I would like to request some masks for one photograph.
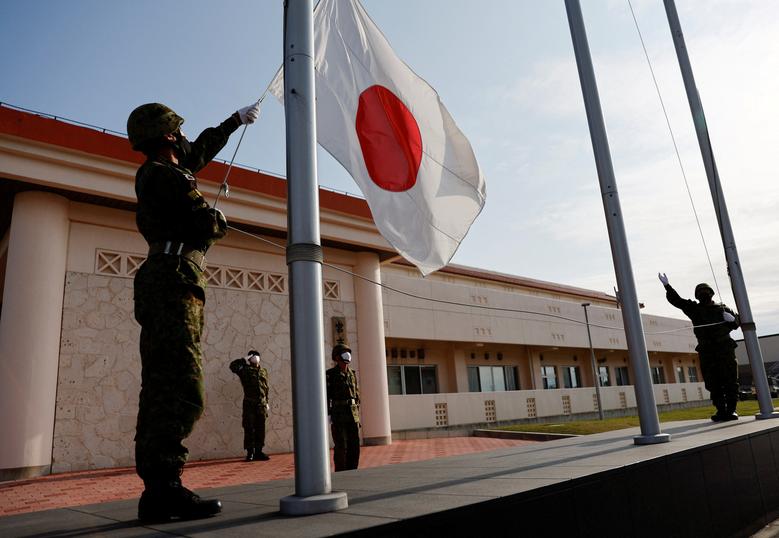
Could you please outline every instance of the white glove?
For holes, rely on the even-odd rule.
[[[733,322],[735,321],[735,317],[733,315],[726,311],[723,311],[723,317],[724,321],[729,322]]]
[[[259,102],[257,102],[242,108],[237,111],[237,113],[242,124],[252,124],[259,118],[260,114],[260,106]]]
[[[658,277],[661,283],[665,286],[669,285],[669,280],[665,273],[658,273]]]

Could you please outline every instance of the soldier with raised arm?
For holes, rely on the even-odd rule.
[[[738,397],[738,369],[735,353],[736,343],[730,336],[730,332],[739,327],[739,319],[736,313],[724,305],[713,301],[714,291],[707,283],[697,284],[694,293],[697,301],[681,298],[670,284],[667,276],[658,272],[658,277],[665,289],[668,302],[681,310],[693,322],[695,335],[698,341],[697,350],[705,387],[710,392],[711,400],[717,411],[710,419],[715,422],[737,420],[736,406]]]
[[[194,175],[213,159],[240,125],[253,123],[259,115],[259,104],[250,105],[237,111],[216,127],[206,129],[191,144],[181,130],[184,119],[162,103],[147,103],[134,109],[126,122],[131,147],[147,156],[136,175],[135,188],[137,199],[136,221],[139,230],[149,245],[148,257],[135,275],[134,284],[135,318],[140,323],[141,386],[135,441],[136,471],[145,484],[138,506],[138,517],[143,522],[165,521],[172,518],[189,519],[211,516],[222,511],[219,500],[204,500],[183,486],[180,477],[189,452],[181,442],[189,436],[204,409],[204,394],[201,337],[203,329],[206,280],[204,274],[206,251],[226,234],[227,223],[223,214],[209,205],[200,192]]]

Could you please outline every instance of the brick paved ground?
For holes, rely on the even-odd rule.
[[[0,483],[0,516],[134,498],[139,496],[144,486],[132,468],[115,468],[110,469],[64,473],[28,480],[13,481]],[[529,441],[466,437],[453,437],[432,439],[397,441],[388,446],[376,446],[362,447],[360,467],[364,468],[493,450],[501,448],[533,443]],[[195,490],[260,482],[294,477],[293,454],[273,454],[271,460],[264,462],[245,462],[241,459],[214,460],[188,463],[182,478],[186,486]]]

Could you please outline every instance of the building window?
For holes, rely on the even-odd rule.
[[[468,376],[469,392],[480,392],[479,371],[477,367],[467,367]]]
[[[621,367],[614,367],[616,386],[623,386],[630,385],[628,367],[625,366]]]
[[[468,367],[469,392],[489,392],[513,390],[518,390],[519,386],[516,367],[512,366],[480,366],[476,367]]]
[[[388,386],[388,391],[390,395],[396,395],[403,394],[402,379],[402,372],[401,367],[397,366],[387,366]]]
[[[690,383],[693,383],[698,382],[698,378],[697,369],[695,366],[689,366],[688,369],[688,378]]]
[[[685,383],[685,374],[684,367],[682,366],[677,366],[676,369],[677,378],[679,383]]]
[[[653,384],[665,384],[665,379],[664,370],[662,366],[657,366],[655,367],[651,367],[651,372]]]
[[[438,393],[437,374],[435,366],[393,366],[387,366],[389,394],[399,395],[402,394],[429,394]]]
[[[582,386],[579,367],[577,366],[567,366],[562,368],[563,376],[563,384],[564,388],[578,388]]]
[[[520,388],[519,380],[517,370],[517,368],[513,366],[504,366],[504,371],[506,386],[506,390],[519,390]]]
[[[486,367],[482,366],[477,368],[479,372],[480,390],[482,392],[506,391],[505,376],[502,367]]]
[[[611,386],[611,384],[608,366],[602,365],[598,367],[598,372],[599,382],[600,386]]]
[[[558,387],[556,369],[554,366],[542,366],[541,369],[542,384],[544,389],[557,389]]]

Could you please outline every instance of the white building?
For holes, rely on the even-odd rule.
[[[774,380],[779,378],[779,334],[772,334],[770,335],[763,335],[758,338],[760,348],[766,373],[769,377],[769,383],[772,395],[776,393],[779,388]],[[735,352],[739,367],[739,377],[741,385],[749,385],[753,383],[753,377],[746,346],[743,339],[737,340],[737,347]]]
[[[133,440],[140,383],[139,328],[133,317],[132,277],[146,256],[146,243],[134,227],[134,175],[142,159],[121,136],[0,106],[0,401],[0,480],[70,470],[133,465]],[[323,268],[326,350],[332,344],[335,332],[343,330],[353,350],[362,393],[364,443],[385,444],[394,436],[444,435],[459,427],[598,411],[582,303],[588,302],[604,410],[619,410],[635,406],[622,322],[614,297],[599,292],[452,265],[424,279],[396,256],[376,230],[364,200],[321,189],[321,230],[326,264]],[[187,443],[193,459],[232,457],[242,452],[240,415],[241,387],[226,365],[252,348],[258,348],[270,373],[271,406],[266,447],[271,452],[292,450],[292,424],[287,276],[284,248],[233,231],[208,252],[208,280],[204,342],[207,409]],[[686,320],[643,315],[657,404],[708,399],[697,369],[694,338]],[[230,179],[232,196],[219,202],[230,222],[283,247],[286,227],[286,187],[284,179],[234,166]],[[226,167],[214,162],[199,174],[200,190],[213,201]],[[351,274],[363,275],[419,298],[378,287]]]

